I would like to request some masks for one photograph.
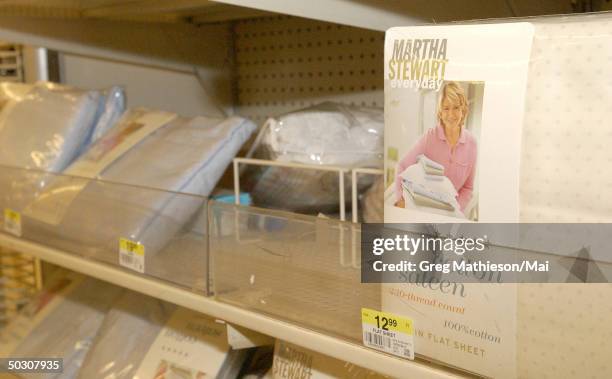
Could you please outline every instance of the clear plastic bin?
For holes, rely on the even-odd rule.
[[[360,266],[360,225],[328,219],[221,203],[212,200],[209,204],[210,233],[211,274],[215,297],[219,300],[282,319],[316,330],[360,343],[362,339],[361,308],[380,309],[381,288],[379,284],[362,284]]]
[[[5,214],[0,221],[1,230],[40,244],[86,258],[120,266],[206,294],[208,290],[207,270],[206,198],[198,196],[108,182],[23,169],[0,166],[0,208]],[[15,225],[15,215],[11,221],[6,212],[18,215],[19,226]]]

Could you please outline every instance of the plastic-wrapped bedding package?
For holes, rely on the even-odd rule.
[[[90,145],[99,139],[113,127],[120,119],[126,109],[126,95],[124,89],[119,86],[113,86],[106,89],[98,91],[99,97],[98,107],[94,118],[94,122],[89,134],[76,155],[77,158],[88,149]]]
[[[612,221],[612,203],[609,196],[612,181],[611,119],[612,82],[608,73],[612,70],[612,13],[588,15],[519,19],[451,25],[395,28],[387,32],[387,58],[392,64],[393,51],[426,40],[431,47],[436,42],[438,59],[445,59],[445,81],[464,81],[473,87],[484,86],[484,103],[474,108],[482,118],[479,143],[478,178],[473,193],[479,201],[479,222],[560,223],[599,223]],[[435,335],[435,339],[415,337],[415,353],[486,376],[514,378],[581,377],[612,378],[611,347],[612,327],[608,321],[612,310],[612,286],[608,283],[537,283],[507,284],[495,288],[481,284],[465,283],[465,296],[443,294],[409,285],[391,284],[383,291],[383,310],[412,318],[424,336]],[[408,117],[403,101],[413,96],[414,88],[400,88],[401,80],[392,85],[389,70],[384,81],[387,110],[386,149],[397,137],[400,125]],[[579,251],[590,250],[594,260],[610,262],[609,250],[596,252],[593,246],[578,245],[569,234],[560,237],[568,242],[553,254],[576,256]],[[425,299],[460,307],[462,315],[429,310],[411,299]],[[593,269],[575,270],[580,264],[578,258],[566,273],[553,273],[588,282]],[[399,222],[400,208],[385,201],[385,222]],[[481,338],[454,331],[444,325],[459,325],[466,330],[477,330]],[[459,350],[435,340],[458,341],[473,351]],[[420,223],[432,219],[422,214]],[[482,337],[485,332],[497,338]],[[394,64],[404,64],[397,57]]]
[[[108,314],[93,345],[90,349],[79,373],[79,378],[112,378],[116,379],[165,377],[166,378],[201,378],[205,377],[228,378],[235,378],[243,363],[245,354],[230,349],[228,344],[225,324],[217,322],[209,317],[187,309],[178,307],[147,296],[127,291]]]
[[[42,293],[23,309],[17,317],[4,329],[0,331],[0,357],[50,357],[63,358],[63,374],[23,374],[29,378],[75,378],[109,308],[120,296],[124,290],[120,288],[95,279],[62,270],[51,277]]]
[[[144,263],[136,270],[149,273],[156,261],[164,266],[163,262],[152,259],[206,201],[201,197],[209,194],[244,142],[249,138],[255,127],[250,121],[236,117],[224,119],[198,117],[190,119],[179,117],[172,113],[142,109],[134,109],[126,113],[115,127],[92,145],[90,149],[65,171],[66,176],[49,179],[44,189],[36,199],[24,206],[23,228],[25,237],[86,256],[90,256],[115,264],[119,262],[119,241],[123,238],[144,245]],[[71,175],[99,179],[91,180],[72,178]],[[188,259],[183,265],[191,265]]]
[[[254,157],[283,162],[291,162],[303,164],[340,166],[346,168],[365,167],[382,168],[384,119],[382,110],[374,108],[362,108],[328,102],[270,119],[265,124],[258,139],[260,143]],[[338,210],[339,198],[338,174],[333,172],[277,167],[266,167],[262,169],[252,170],[253,174],[246,177],[247,186],[251,186],[254,205],[303,212],[334,212]],[[364,177],[360,183],[361,188],[371,185],[371,178]],[[350,188],[350,179],[347,175],[344,180],[348,198]]]
[[[539,223],[599,223],[612,221],[612,203],[610,197],[612,178],[612,150],[605,146],[612,140],[612,134],[609,121],[612,116],[612,83],[608,74],[612,69],[612,14],[543,19],[534,22],[535,30],[526,96],[527,100],[523,130],[520,176],[520,221]],[[612,377],[612,367],[610,363],[612,328],[607,320],[612,311],[612,286],[608,284],[522,284],[518,290],[518,361],[519,377],[539,378],[550,376]],[[570,329],[551,331],[551,325],[561,325],[568,320],[574,320]],[[568,340],[573,341],[570,349],[551,349],[550,346],[565,346]],[[610,255],[596,258],[610,262]]]
[[[126,97],[125,92],[121,86],[113,86],[106,90],[102,91],[101,99],[95,124],[91,134],[90,142],[92,143],[100,138],[114,126],[126,110]]]
[[[381,165],[382,143],[381,137],[384,126],[382,110],[371,108],[361,108],[328,102],[305,109],[283,115],[276,119],[272,118],[266,122],[267,131],[262,142],[273,152],[276,161],[293,162],[307,164],[320,164],[353,167],[377,167]]]
[[[95,342],[85,360],[79,373],[79,378],[103,378],[112,377],[116,379],[126,378],[133,378],[148,349],[177,307],[157,299],[130,291],[126,291],[114,305],[107,315],[97,337]]]
[[[50,83],[41,82],[34,85],[11,83],[0,83],[0,147],[0,164],[10,166],[41,169],[45,171],[60,172],[71,163],[90,136],[100,101],[99,91],[86,91]]]
[[[388,377],[352,364],[297,346],[281,340],[277,340],[275,345],[273,363],[270,376],[275,379],[311,378],[316,379],[351,378],[378,379],[388,378]]]
[[[611,140],[609,119],[612,115],[612,83],[606,72],[612,71],[612,13],[598,15],[543,19],[534,24],[535,30],[526,96],[527,100],[523,127],[520,192],[521,202],[521,221],[530,222],[612,222],[612,202],[608,201],[612,179],[612,151],[604,145]]]

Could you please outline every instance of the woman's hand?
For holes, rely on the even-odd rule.
[[[402,198],[399,200],[394,204],[396,207],[405,208],[405,202],[403,198]]]

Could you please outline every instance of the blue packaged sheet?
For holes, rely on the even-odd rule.
[[[40,169],[46,171],[59,172],[66,168],[76,157],[90,135],[95,122],[95,117],[98,110],[100,95],[99,91],[86,91],[45,82],[41,82],[34,85],[15,83],[0,83],[0,155],[0,164],[9,166]]]
[[[39,195],[24,207],[24,236],[61,249],[115,264],[120,262],[119,242],[122,238],[141,244],[144,249],[141,259],[142,267],[129,267],[141,272],[151,273],[149,269],[161,264],[154,258],[188,221],[204,211],[205,196],[209,195],[236,154],[255,128],[253,122],[237,117],[224,119],[201,117],[188,119],[166,112],[136,109],[127,112],[116,126],[67,169],[64,176],[51,178]],[[186,265],[197,264],[195,256],[183,253]],[[205,245],[201,244],[199,253],[205,251]],[[201,253],[197,259],[205,260]]]

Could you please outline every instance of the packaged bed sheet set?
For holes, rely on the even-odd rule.
[[[262,128],[256,142],[255,157],[279,162],[321,166],[334,166],[349,169],[359,167],[378,168],[382,167],[383,140],[382,133],[384,126],[382,109],[351,106],[327,102],[311,107],[268,119]],[[327,212],[336,213],[339,208],[339,180],[338,173],[306,169],[268,166],[260,169],[250,168],[254,174],[246,181],[251,181],[251,192],[255,205],[264,207],[310,213]],[[362,176],[358,184],[361,190],[372,184],[372,177]],[[345,174],[345,199],[350,199],[350,176]]]
[[[47,82],[41,82],[34,84],[26,84],[5,82],[0,84],[0,145],[4,147],[0,152],[0,164],[23,168],[33,168],[53,172],[59,172],[66,168],[86,147],[94,136],[98,137],[111,127],[124,110],[125,104],[125,96],[121,87],[114,87],[106,91],[106,97],[102,92],[94,90],[89,91]]]
[[[50,177],[38,195],[27,204],[22,204],[24,236],[56,247],[115,264],[119,263],[140,272],[151,273],[150,269],[163,270],[163,267],[153,268],[153,258],[168,242],[205,205],[205,198],[211,191],[244,142],[248,139],[255,127],[250,121],[236,117],[225,119],[198,117],[190,119],[180,117],[173,113],[143,109],[134,109],[127,112],[116,125],[65,170],[62,177]],[[140,244],[142,254],[123,255],[123,243]],[[188,259],[183,262],[185,267],[195,264]]]
[[[533,222],[609,222],[612,218],[612,204],[609,193],[612,176],[611,166],[612,150],[605,146],[611,139],[609,120],[612,88],[608,73],[612,68],[612,14],[539,18],[481,23],[391,28],[385,35],[385,178],[384,217],[386,223]],[[487,377],[514,378],[575,377],[612,377],[610,338],[612,329],[605,320],[612,309],[612,287],[608,284],[492,284],[456,283],[458,290],[414,284],[384,284],[382,291],[382,310],[413,319],[415,331],[414,344],[416,355]],[[593,258],[610,261],[610,257],[602,254]]]
[[[378,379],[384,379],[388,377],[352,364],[319,353],[278,339],[275,344],[273,363],[272,368],[268,376],[275,379],[311,378],[316,379],[349,378]]]
[[[178,307],[151,297],[127,291],[115,304],[105,319],[79,373],[78,378],[113,378],[117,379],[146,378],[187,378],[191,379],[212,378],[235,378],[240,370],[246,356],[245,352],[230,350],[226,332],[226,325],[200,313]]]
[[[0,357],[51,357],[63,359],[63,373],[33,374],[25,374],[26,377],[49,378],[75,378],[102,324],[107,312],[124,291],[122,288],[75,273],[60,270],[52,275],[43,291],[14,318],[8,326],[0,331]]]
[[[16,374],[9,377],[40,378],[151,378],[157,377],[198,379],[209,377],[222,379],[237,377],[247,356],[246,351],[233,350],[229,347],[225,324],[205,315],[62,269],[52,275],[43,291],[5,328],[0,331],[0,354],[4,357],[43,357],[64,359],[62,373],[32,374]]]

